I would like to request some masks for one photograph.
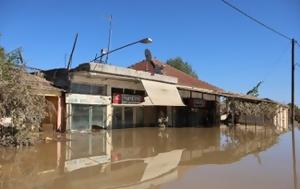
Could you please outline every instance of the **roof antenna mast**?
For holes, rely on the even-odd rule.
[[[108,43],[107,52],[111,51],[110,50],[111,41],[112,29],[112,15],[110,15],[109,18],[109,30]],[[109,54],[106,55],[105,63],[109,62],[108,61]]]
[[[69,57],[67,66],[67,70],[70,70],[70,66],[71,68],[73,54],[76,46],[78,35],[78,33],[76,33],[75,39],[73,45],[71,53]]]

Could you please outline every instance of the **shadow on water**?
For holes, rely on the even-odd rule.
[[[261,154],[272,148],[276,151],[276,146],[281,143],[282,135],[272,129],[264,127],[239,127],[230,129],[222,126],[221,128],[169,128],[165,129],[153,128],[135,128],[106,131],[102,130],[96,133],[86,134],[77,133],[57,135],[55,139],[33,147],[16,150],[8,149],[0,149],[0,188],[10,189],[15,188],[112,188],[149,188],[153,187],[176,188],[173,184],[192,177],[191,173],[201,167],[205,169],[212,165],[216,166],[218,172],[222,172],[222,166],[234,167],[237,163],[252,171],[257,171],[245,162],[245,158],[253,156],[258,165],[263,165]],[[196,180],[182,185],[178,184],[177,188],[196,188],[202,184]],[[291,185],[287,178],[285,185]],[[257,186],[255,182],[253,182],[253,187]],[[206,179],[212,179],[208,175]],[[231,180],[232,184],[237,180]],[[266,173],[273,174],[267,170]],[[296,162],[296,152],[294,158]]]
[[[295,129],[293,121],[292,122],[292,126],[291,124],[292,130],[291,134],[292,136],[292,155],[293,159],[292,157],[293,165],[293,178],[294,188],[297,189],[298,187],[298,183],[297,179],[298,181],[297,177],[298,179],[297,170],[297,164],[296,149],[295,134]]]

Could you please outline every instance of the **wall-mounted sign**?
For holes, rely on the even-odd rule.
[[[115,93],[113,95],[113,103],[116,104],[136,104],[140,103],[144,101],[142,96],[140,95],[123,94],[119,94]]]
[[[126,94],[122,94],[122,104],[134,104],[141,103],[143,100],[142,96],[138,95],[132,95]]]
[[[190,99],[189,100],[189,105],[190,107],[199,108],[204,108],[206,105],[206,101],[202,99],[194,98]]]
[[[110,101],[111,97],[109,96],[91,95],[77,94],[67,93],[66,96],[66,103],[73,104],[83,104],[100,105],[106,105],[110,104],[111,100]]]

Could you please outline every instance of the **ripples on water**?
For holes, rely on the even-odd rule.
[[[17,150],[7,149],[0,149],[0,188],[11,189],[20,188],[24,189],[35,188],[124,188],[219,188],[226,189],[245,188],[276,188],[280,189],[287,188],[294,188],[291,137],[291,132],[279,133],[269,128],[255,126],[230,129],[224,127],[218,128],[168,128],[164,130],[157,128],[136,128],[105,131],[89,134],[83,134],[77,133],[53,136],[54,140],[31,147]],[[296,128],[296,144],[299,143],[300,132]],[[296,159],[299,163],[299,150],[296,150]]]

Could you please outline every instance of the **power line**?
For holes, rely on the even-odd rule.
[[[260,25],[269,30],[286,39],[291,40],[291,37],[288,36],[269,26],[260,21],[253,17],[249,15],[237,7],[224,0],[220,0],[224,3],[238,12],[243,15]]]
[[[285,47],[279,55],[272,63],[273,64],[268,65],[266,73],[265,73],[263,78],[262,80],[266,83],[269,78],[273,73],[276,69],[279,64],[283,62],[282,61],[283,58],[290,49],[289,47]]]

